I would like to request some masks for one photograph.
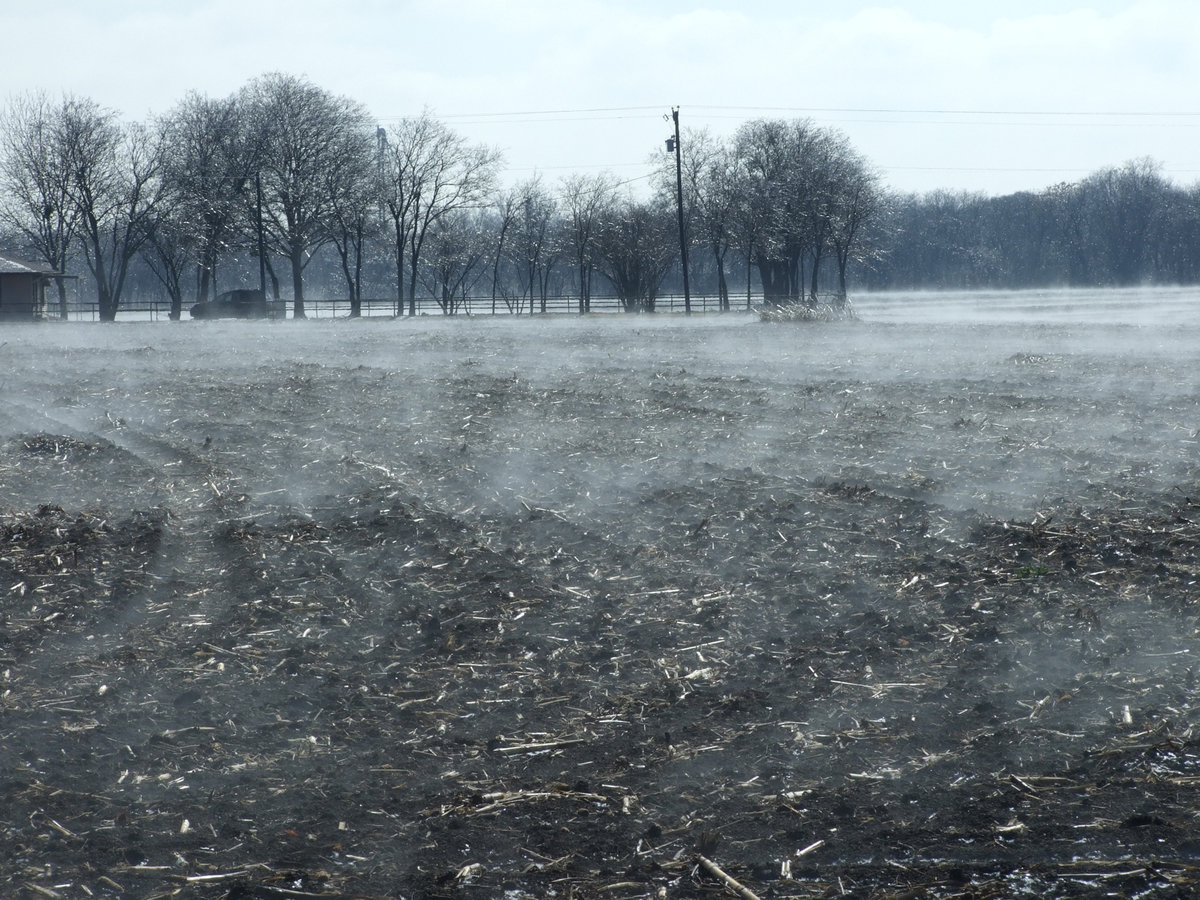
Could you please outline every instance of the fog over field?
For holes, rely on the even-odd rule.
[[[241,420],[236,392],[222,392],[223,381],[247,391],[292,372],[296,379],[326,378],[328,390],[310,404],[298,401],[262,440],[279,454],[271,464],[294,479],[349,452],[423,477],[416,457],[441,446],[463,453],[436,461],[438,502],[492,501],[517,491],[532,497],[620,502],[642,482],[687,482],[698,465],[747,466],[807,477],[883,482],[959,507],[978,507],[1002,516],[1029,515],[1043,504],[1084,491],[1106,474],[1120,473],[1156,490],[1184,487],[1194,465],[1197,337],[1200,326],[1200,298],[1190,289],[877,294],[858,299],[859,321],[810,327],[761,323],[752,315],[706,316],[493,317],[292,323],[202,322],[8,329],[2,336],[6,395],[16,401],[0,415],[7,437],[45,425],[26,414],[37,409],[85,430],[113,416],[187,446],[211,436],[221,452],[235,452],[258,422]],[[452,393],[475,380],[484,402],[497,381],[520,385],[529,402],[512,395],[497,409],[481,401],[467,419],[437,422]],[[679,386],[729,416],[715,433],[692,433],[687,410],[662,407],[655,397]],[[623,399],[596,418],[586,406],[558,416],[561,403],[537,403],[536,395],[601,390]],[[604,460],[604,478],[581,483],[570,462],[591,449],[587,470]],[[883,444],[861,447],[852,438],[864,427]]]
[[[751,896],[1092,896],[1097,890],[1162,897],[1200,881],[1194,824],[1200,766],[1196,573],[1200,560],[1200,295],[1188,289],[863,295],[850,322],[766,324],[753,314],[440,318],[7,325],[0,333],[0,770],[9,800],[0,822],[0,892],[6,896],[383,897],[717,896],[722,871]]]

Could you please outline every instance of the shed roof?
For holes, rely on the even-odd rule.
[[[56,272],[51,268],[43,264],[17,258],[4,253],[0,253],[0,274],[32,274],[50,276],[61,274]]]

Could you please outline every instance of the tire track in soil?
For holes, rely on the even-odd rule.
[[[1146,687],[1120,677],[1124,664],[1159,649],[1149,608],[1122,594],[1144,582],[1088,583],[1086,573],[1123,564],[1127,534],[1067,517],[1052,531],[979,528],[969,551],[936,543],[918,530],[922,511],[935,523],[940,510],[887,493],[882,476],[860,486],[730,476],[646,493],[622,528],[618,509],[599,522],[551,513],[498,520],[451,515],[372,464],[339,478],[327,504],[272,503],[237,486],[262,483],[252,459],[220,474],[221,497],[198,480],[172,477],[166,542],[152,569],[205,624],[155,618],[152,601],[137,642],[169,651],[72,663],[55,699],[84,711],[23,720],[50,750],[8,772],[22,825],[11,837],[26,859],[82,857],[134,895],[179,888],[185,876],[245,870],[242,897],[272,888],[393,894],[397,881],[423,896],[521,897],[627,882],[705,892],[688,876],[687,850],[705,830],[725,835],[730,871],[765,891],[836,894],[831,872],[854,884],[901,887],[943,895],[1002,893],[1003,886],[1073,889],[1037,863],[1062,865],[1082,848],[1098,860],[1150,859],[1186,820],[1193,744],[1185,699],[1153,684],[1182,682],[1183,660],[1156,663]],[[1139,732],[1095,725],[1095,707],[1140,691],[1143,704],[1172,703],[1181,728],[1137,714]],[[1177,546],[1146,591],[1180,587],[1195,552],[1168,508],[1145,526],[1180,528]],[[146,469],[177,459],[173,442],[123,429]],[[778,863],[822,836],[821,848],[779,882]],[[717,512],[697,533],[708,496],[745,515]],[[189,887],[195,896],[223,896],[231,881]],[[105,680],[108,701],[68,687]],[[1058,571],[1056,551],[1070,549],[1079,566]],[[1088,825],[1086,845],[1063,822]]]
[[[173,466],[171,477],[156,485],[160,505],[166,512],[153,558],[141,561],[147,581],[121,616],[121,627],[98,642],[81,635],[54,648],[55,664],[66,672],[87,671],[106,689],[103,727],[91,727],[124,751],[99,753],[96,765],[81,765],[77,751],[55,746],[71,761],[46,773],[48,782],[137,785],[119,792],[125,809],[107,809],[109,822],[136,821],[139,832],[170,832],[178,825],[156,810],[179,809],[176,790],[206,781],[196,773],[212,773],[208,780],[259,759],[252,769],[267,781],[305,781],[329,769],[314,748],[308,765],[268,758],[297,744],[311,747],[314,741],[303,721],[324,713],[336,730],[359,731],[369,716],[393,718],[395,706],[436,699],[439,709],[427,715],[418,706],[402,735],[392,722],[379,721],[377,740],[391,730],[398,743],[431,743],[421,732],[444,733],[446,723],[483,691],[500,691],[511,672],[498,672],[483,686],[473,671],[469,692],[456,700],[454,666],[436,659],[479,639],[483,622],[498,622],[508,600],[515,621],[551,593],[520,565],[468,540],[447,542],[447,536],[469,537],[470,528],[431,510],[411,510],[393,501],[389,509],[369,516],[370,538],[355,517],[334,517],[322,524],[312,517],[267,510],[269,523],[236,490],[233,475],[215,468],[209,459],[123,425],[115,429],[115,442],[62,419],[30,416],[48,431],[74,434],[74,441],[104,442],[122,453],[125,464],[149,472]],[[382,661],[376,676],[349,680],[320,662],[330,648],[319,646],[340,638],[356,645],[378,636],[381,642],[407,640],[397,622],[417,626],[431,663],[398,679]],[[284,834],[294,830],[287,822],[254,824],[227,790],[210,789],[205,816],[221,836],[251,839],[275,824]],[[328,596],[337,588],[372,584],[374,578],[392,588],[391,597],[351,597],[340,623],[331,622],[329,608],[298,609],[277,588],[290,582],[302,582],[307,596]],[[447,581],[490,584],[486,596],[501,608],[466,608],[454,595],[435,609],[422,609],[412,596],[447,591]],[[93,841],[97,861],[125,861],[126,885],[144,861],[134,836]],[[389,572],[372,572],[381,545],[404,542],[408,560],[393,559]],[[169,644],[177,665],[154,673],[156,648]],[[284,617],[303,640],[275,636]],[[280,849],[279,862],[298,865],[301,860]],[[337,539],[339,553],[312,549]],[[431,586],[427,573],[451,568]],[[420,777],[436,781],[436,764]],[[304,675],[303,686],[279,687]],[[496,733],[512,721],[498,716]],[[236,504],[238,515],[230,520],[228,503]],[[394,596],[409,597],[407,606],[399,606]],[[345,660],[344,646],[331,655]],[[221,635],[205,641],[203,630]]]
[[[172,600],[195,589],[197,578],[206,577],[217,567],[204,538],[214,519],[213,495],[221,496],[216,482],[228,480],[232,475],[192,448],[172,444],[130,427],[125,421],[106,417],[107,427],[102,433],[76,419],[14,402],[9,412],[19,412],[23,425],[35,424],[46,435],[66,435],[70,440],[121,455],[109,468],[131,470],[133,476],[111,479],[94,478],[93,487],[102,495],[99,499],[100,512],[114,516],[149,515],[156,521],[153,553],[137,562],[148,590],[127,594],[124,612],[116,618],[118,623],[134,630],[147,624],[150,603],[166,593]],[[99,642],[90,642],[89,651],[111,652],[116,635],[107,635]]]
[[[333,719],[347,705],[345,693],[311,690],[323,675],[339,680],[329,665],[310,666],[306,686],[287,686],[300,672],[305,648],[277,626],[283,618],[307,636],[306,609],[295,610],[276,587],[301,581],[320,595],[320,563],[304,552],[281,554],[321,529],[311,519],[276,506],[260,507],[239,491],[235,475],[195,452],[115,422],[112,441],[74,422],[26,409],[24,419],[81,446],[93,446],[155,482],[155,540],[129,562],[138,575],[119,608],[111,603],[73,629],[47,629],[34,653],[17,661],[33,682],[70,682],[72,690],[41,697],[39,702],[73,721],[25,722],[35,750],[26,755],[37,775],[29,792],[32,819],[48,816],[83,834],[89,814],[109,823],[100,836],[89,835],[88,862],[103,871],[116,871],[125,888],[140,881],[148,891],[163,860],[142,854],[138,835],[154,835],[158,855],[175,845],[203,872],[205,854],[178,833],[188,808],[222,837],[255,843],[260,830],[289,835],[303,818],[294,799],[260,817],[237,801],[238,784],[258,792],[265,781],[284,791],[291,782],[304,783],[327,769],[305,720],[326,709]],[[199,805],[181,800],[181,791],[208,788],[208,799]],[[119,502],[126,499],[133,477],[111,487]],[[71,813],[48,801],[50,797],[70,798]],[[295,747],[310,748],[296,765]],[[342,620],[343,632],[360,623]],[[45,674],[51,668],[62,674],[55,680]],[[329,622],[313,620],[327,634]],[[313,641],[316,660],[325,656]]]
[[[198,536],[210,516],[203,503],[179,485],[194,480],[211,483],[219,473],[199,456],[133,432],[114,419],[107,438],[75,418],[14,406],[8,412],[20,416],[20,425],[85,448],[103,464],[97,469],[75,459],[59,484],[88,480],[90,517],[108,523],[88,536],[96,556],[90,578],[84,565],[79,615],[71,615],[12,660],[17,705],[8,710],[27,747],[11,791],[15,820],[27,819],[36,835],[45,821],[56,823],[59,840],[79,845],[73,854],[94,872],[87,881],[107,895],[122,878],[121,890],[149,891],[142,869],[149,860],[140,848],[142,834],[177,834],[181,825],[158,811],[172,808],[183,781],[184,756],[172,751],[173,735],[205,733],[187,713],[192,694],[178,681],[179,661],[194,649],[178,620],[188,621],[186,597],[215,562]],[[19,866],[32,835],[14,834],[12,865]],[[128,522],[149,521],[148,533],[130,544]],[[31,696],[22,690],[35,685],[42,690]],[[148,512],[136,510],[140,500],[147,501]]]

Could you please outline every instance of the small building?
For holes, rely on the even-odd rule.
[[[0,253],[0,321],[34,321],[45,317],[47,290],[55,277],[62,275],[46,266]]]

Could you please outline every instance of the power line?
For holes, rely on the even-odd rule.
[[[871,116],[844,120],[855,125],[950,127],[1100,128],[1200,128],[1200,112],[1181,110],[1110,110],[983,108],[808,106],[700,105],[687,107],[693,119],[702,122],[721,119],[746,120],[763,113],[821,116]],[[660,118],[662,105],[648,106],[599,106],[437,114],[441,118],[462,126],[496,125],[551,125],[568,122],[607,121]],[[1085,173],[1092,169],[1061,167],[979,167],[878,165],[879,170],[894,172],[933,172],[989,174],[1052,174]],[[641,166],[644,162],[607,163],[506,168],[507,172],[607,169]],[[380,122],[409,121],[419,116],[380,116]],[[1166,169],[1167,174],[1182,176],[1195,174],[1196,169]],[[650,176],[639,176],[623,183],[638,182]],[[1033,121],[1010,121],[1015,118],[1025,118]]]
[[[1033,174],[1050,173],[1088,173],[1094,170],[1088,169],[1061,167],[1040,168],[1020,167],[966,167],[944,166],[912,166],[894,165],[878,167],[890,171],[939,172],[984,173],[1029,173]]]
[[[515,167],[502,170],[511,173],[521,172],[538,173],[556,170],[569,170],[575,173],[583,169],[611,170],[615,166],[597,166],[566,166],[544,167]],[[608,186],[615,188],[647,180],[655,176],[656,172],[650,172],[641,175],[615,182]],[[617,165],[622,166],[643,165],[641,164],[626,163]]]
[[[1200,111],[1177,111],[1047,110],[991,109],[853,107],[787,107],[729,106],[697,106],[690,109],[699,110],[709,109],[727,111],[818,113],[913,115],[955,115],[1061,117],[1166,118],[1200,118]]]
[[[438,119],[451,120],[459,124],[477,124],[481,122],[508,124],[526,124],[542,122],[583,121],[611,121],[649,117],[649,113],[658,113],[662,107],[597,107],[574,109],[529,110],[502,112],[487,112],[436,114]],[[377,117],[380,122],[412,121],[421,117],[418,115],[392,115]],[[627,115],[630,113],[640,113],[644,115]]]
[[[1200,119],[1200,111],[1167,110],[1163,111],[1137,110],[1065,110],[895,107],[816,107],[697,105],[686,107],[693,112],[714,111],[726,113],[750,113],[777,112],[813,114],[973,116],[997,117],[1004,116],[1022,116],[1044,118],[1124,118],[1144,120],[1157,118]],[[591,107],[438,114],[438,118],[460,120],[467,119],[492,120],[558,116],[609,118],[635,118],[640,116],[613,116],[608,114],[657,113],[662,106],[626,106],[622,107]],[[381,121],[399,121],[417,118],[413,115],[391,115],[379,117]]]
[[[533,115],[577,114],[586,113],[609,112],[654,111],[661,111],[661,106],[632,106],[630,107],[598,107],[540,110],[523,110],[504,112],[488,112],[445,114],[437,113],[438,118],[454,118],[463,117],[474,118]],[[414,118],[414,116],[401,115],[382,118],[403,119]]]
[[[622,168],[645,167],[646,163],[642,162],[603,163],[582,163],[571,165],[529,166],[509,167],[507,171],[527,170],[534,171],[547,171],[589,169],[611,169]],[[635,180],[646,176],[636,176]]]
[[[947,172],[976,173],[980,174],[999,173],[1007,174],[1024,173],[1036,174],[1055,173],[1076,173],[1089,174],[1097,170],[1092,168],[1058,167],[974,167],[885,165],[878,167],[888,171]],[[1162,171],[1172,174],[1195,174],[1200,171],[1196,169],[1184,169],[1164,168]]]
[[[836,116],[824,116],[821,120],[859,125],[906,126],[929,126],[943,128],[998,127],[1011,128],[1066,129],[1112,129],[1135,128],[1143,130],[1154,128],[1200,128],[1200,117],[1195,122],[1181,119],[1165,122],[1127,121],[1010,121],[994,118],[987,120],[950,120],[883,118],[856,118]],[[716,120],[747,121],[744,116],[726,115],[703,115],[695,117],[705,122]]]
[[[454,114],[446,116],[446,118],[466,117],[471,118],[478,118],[535,115],[571,115],[597,113],[626,112],[661,112],[661,106],[632,106],[630,107],[601,107],[570,109],[532,110],[509,112],[494,112],[467,114]]]

